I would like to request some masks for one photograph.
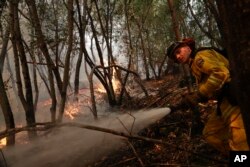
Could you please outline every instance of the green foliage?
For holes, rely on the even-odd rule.
[[[123,49],[128,47],[128,36],[125,15],[125,9],[128,13],[128,18],[132,40],[132,46],[137,51],[136,55],[142,56],[143,52],[139,42],[139,31],[141,31],[146,48],[146,52],[152,55],[150,60],[154,67],[163,60],[165,49],[175,38],[173,31],[172,21],[167,0],[106,0],[104,1],[97,1],[101,19],[105,29],[105,34],[112,40],[114,45],[121,45]],[[215,40],[220,38],[213,16],[201,0],[194,0],[190,1],[193,12],[201,25],[214,39],[212,39],[205,34],[200,28],[188,9],[187,1],[179,0],[174,0],[174,5],[180,27],[179,27],[182,37],[192,37],[196,39],[198,45],[218,45],[218,41]],[[59,0],[52,0],[48,1],[42,0],[37,0],[36,2],[38,14],[41,22],[42,30],[48,44],[55,42],[56,34],[58,35],[58,40],[63,43],[67,38],[67,10],[65,1]],[[100,29],[100,23],[97,16],[96,8],[93,1],[87,0],[88,7],[91,8],[91,16],[93,17],[99,39],[102,39],[103,35]],[[31,32],[32,26],[30,22],[26,20],[27,21],[21,23],[23,27],[27,28]],[[25,1],[19,1],[19,8],[23,9],[27,8]],[[87,30],[88,35],[93,33],[88,23],[86,31]],[[6,18],[1,17],[1,23],[2,25],[6,23]],[[78,17],[76,11],[73,16]],[[80,6],[84,3],[80,1]],[[76,18],[76,24],[79,24]],[[79,34],[76,33],[76,39]],[[75,42],[75,46],[79,45]],[[34,34],[30,33],[31,37]],[[84,10],[83,5],[82,10]],[[125,53],[124,55],[129,55]]]
[[[181,31],[183,32],[183,36],[186,36],[193,37],[198,45],[213,46],[218,46],[220,37],[217,25],[213,16],[213,15],[205,4],[203,0],[193,0],[189,2],[193,13],[193,16],[188,6],[187,1],[184,1],[179,10],[183,12],[178,12],[179,14],[179,18],[183,18],[181,20]],[[210,34],[213,38],[213,39],[207,35],[208,34]]]
[[[147,47],[148,51],[149,49],[153,55],[152,59],[155,63],[161,61],[164,55],[165,48],[170,41],[172,41],[173,37],[171,22],[171,18],[169,14],[167,3],[163,0],[132,0],[128,7],[127,6],[128,10],[130,22],[131,34],[133,38],[134,46],[137,45],[139,28],[138,23],[142,26],[142,30],[143,38],[150,48]],[[140,51],[139,54],[143,54]]]
[[[66,32],[67,26],[67,10],[65,4],[64,5],[63,1],[51,0],[53,1],[37,1],[37,9],[40,20],[41,21],[42,29],[47,40],[52,42],[56,32],[57,33],[58,33],[60,39],[65,39],[67,35],[67,30]]]

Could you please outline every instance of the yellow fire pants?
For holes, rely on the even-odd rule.
[[[244,126],[239,106],[233,106],[226,100],[228,99],[224,99],[220,107],[222,114],[220,117],[216,112],[212,112],[209,116],[209,117],[203,131],[203,135],[206,141],[217,149],[221,152],[226,155],[228,155],[230,150],[235,151],[245,151],[249,150],[249,147],[247,143],[246,135]]]

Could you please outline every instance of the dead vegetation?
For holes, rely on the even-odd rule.
[[[165,117],[147,128],[140,131],[138,135],[145,137],[162,140],[164,143],[157,143],[140,140],[129,139],[125,141],[126,146],[109,155],[104,157],[99,161],[88,166],[101,167],[133,167],[142,166],[140,167],[149,166],[223,166],[227,166],[227,158],[222,156],[219,152],[209,145],[206,142],[202,137],[201,132],[191,133],[192,129],[192,111],[185,107],[177,108]],[[144,108],[165,107],[169,105],[176,105],[180,103],[182,96],[187,92],[187,88],[181,88],[179,84],[180,83],[180,79],[170,76],[162,80],[155,80],[144,82],[145,86],[150,93],[149,97],[145,98],[135,98],[133,103],[127,103],[127,108]]]

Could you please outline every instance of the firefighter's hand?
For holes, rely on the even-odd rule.
[[[197,106],[198,104],[198,103],[207,101],[207,98],[201,95],[200,93],[196,92],[195,93],[191,93],[186,95],[183,100],[184,100],[184,101],[188,106],[193,107]]]

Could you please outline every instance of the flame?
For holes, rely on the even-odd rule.
[[[7,142],[6,136],[4,139],[3,137],[0,141],[0,149],[6,146]]]
[[[112,79],[112,83],[114,91],[117,92],[118,91],[120,87],[120,83],[118,79],[117,78],[118,74],[117,76],[117,70],[114,69],[113,72]]]
[[[113,75],[112,82],[113,88],[116,93],[120,88],[120,83],[118,79],[116,79],[115,75]]]
[[[120,83],[118,79],[117,78],[117,73],[115,69],[114,68],[112,75],[112,83],[114,91],[117,92],[120,88]],[[103,93],[106,93],[106,91],[102,85],[100,84],[99,83],[97,90],[96,88],[97,92]]]
[[[72,105],[68,105],[65,110],[65,116],[69,117],[71,120],[76,119],[74,118],[80,114],[80,112],[79,108],[77,104],[70,104]]]
[[[96,90],[97,92],[102,93],[106,93],[106,91],[102,85],[100,84],[99,84]]]

